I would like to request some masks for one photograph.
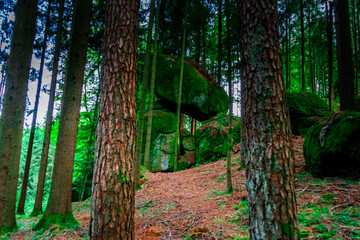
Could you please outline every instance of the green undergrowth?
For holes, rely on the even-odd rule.
[[[298,219],[300,231],[300,238],[306,239],[311,236],[315,239],[342,239],[343,232],[346,231],[350,237],[350,239],[360,239],[359,229],[360,225],[360,207],[356,206],[349,207],[342,209],[332,209],[335,205],[326,203],[333,200],[333,194],[327,194],[322,196],[322,204],[313,204],[303,205],[300,210],[300,214],[298,215]]]
[[[34,226],[33,230],[37,231],[42,230],[48,230],[51,225],[55,224],[60,226],[60,229],[65,228],[72,230],[76,230],[78,228],[79,224],[79,223],[75,218],[72,212],[68,212],[65,216],[61,214],[44,214],[38,223]]]

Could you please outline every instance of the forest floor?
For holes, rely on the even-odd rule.
[[[136,239],[146,240],[195,239],[233,239],[237,240],[248,239],[247,228],[247,196],[245,182],[245,170],[239,167],[239,153],[233,156],[232,172],[234,191],[231,195],[225,192],[226,184],[226,171],[225,160],[200,166],[176,173],[146,173],[145,176],[148,180],[136,194]],[[302,239],[360,239],[360,182],[335,178],[314,179],[304,167],[305,165],[302,149],[303,138],[295,136],[293,140],[296,160],[296,188],[299,226]],[[74,231],[54,226],[46,231],[31,232],[31,228],[39,218],[22,217],[18,219],[19,230],[7,235],[5,239],[86,239],[90,216],[90,201],[86,201],[73,204],[74,215],[80,223],[79,228]]]

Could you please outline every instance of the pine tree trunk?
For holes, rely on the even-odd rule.
[[[135,239],[134,229],[135,199],[134,178],[135,156],[136,116],[136,86],[137,64],[137,33],[139,1],[127,0],[123,1],[108,0],[106,10],[104,42],[103,75],[100,84],[100,100],[99,119],[96,137],[95,164],[92,190],[91,215],[89,234],[89,239],[113,239],[130,240]]]
[[[48,158],[50,142],[52,123],[53,112],[55,96],[56,84],[58,70],[58,66],[60,54],[62,26],[63,21],[64,9],[64,4],[65,0],[59,0],[59,18],[57,24],[54,55],[53,59],[52,74],[50,90],[49,100],[46,118],[45,124],[45,128],[43,144],[41,156],[40,167],[37,187],[34,207],[31,216],[36,216],[42,213],[42,205],[44,190],[48,161]]]
[[[311,38],[311,6],[309,2],[308,8],[309,12],[308,13],[309,21],[308,38],[309,56],[310,74],[311,86],[313,94],[314,93],[316,93],[316,85],[315,80],[313,76],[313,70],[312,55]]]
[[[335,15],[336,23],[335,21],[336,31],[337,52],[338,66],[339,92],[340,100],[340,110],[353,110],[354,106],[354,71],[352,58],[352,54],[351,37],[350,28],[349,7],[348,0],[335,0]]]
[[[186,28],[187,22],[187,16],[188,0],[185,0],[185,12],[184,25],[183,32],[182,47],[181,64],[179,82],[178,92],[177,107],[177,118],[176,125],[175,142],[175,146],[174,150],[175,154],[174,163],[174,171],[178,171],[178,162],[180,147],[180,125],[179,127],[180,121],[181,104],[182,96],[183,75],[184,73],[184,61],[186,53],[186,36],[187,26]]]
[[[77,0],[75,6],[71,33],[70,42],[70,46],[67,65],[59,124],[57,142],[54,163],[54,169],[50,192],[49,199],[45,213],[35,228],[37,230],[42,228],[47,229],[51,223],[57,222],[58,223],[71,221],[75,224],[76,221],[73,216],[71,206],[71,201],[72,183],[75,153],[80,110],[82,89],[86,59],[87,49],[87,43],[89,32],[92,5],[91,0]]]
[[[47,46],[47,39],[50,23],[50,15],[52,0],[49,0],[46,16],[46,22],[42,47],[41,59],[40,64],[37,89],[36,93],[35,104],[33,112],[33,117],[30,134],[26,160],[22,185],[19,202],[18,204],[17,213],[23,215],[25,214],[24,210],[25,206],[26,197],[30,167],[32,155],[34,141],[36,125],[40,94],[45,59],[45,55]]]
[[[11,221],[15,219],[15,207],[16,199],[9,199],[8,191],[12,190],[16,193],[17,188],[15,183],[14,189],[7,188],[7,182],[13,178],[17,181],[18,167],[20,159],[20,155],[25,108],[26,102],[27,86],[34,39],[35,38],[37,9],[37,0],[18,0],[16,8],[16,15],[11,43],[10,56],[9,55],[8,65],[6,87],[3,101],[2,118],[0,130],[0,222],[0,230],[4,226],[8,228],[15,227],[16,223]],[[5,205],[10,202],[14,208],[5,210]],[[12,219],[8,220],[9,214]]]
[[[245,161],[247,182],[249,215],[249,229],[250,239],[299,239],[297,231],[295,187],[294,182],[294,159],[288,110],[286,104],[285,88],[283,78],[279,39],[276,2],[269,0],[243,0],[240,9],[242,33],[241,40],[242,78],[241,97],[242,116],[243,120],[242,127],[242,157]]]
[[[329,88],[329,107],[331,112],[334,112],[334,93],[333,72],[333,5],[330,1],[325,4],[326,5],[326,9],[327,29],[327,35],[328,55],[328,72],[329,82],[328,80]],[[328,5],[330,5],[330,9],[329,7]]]
[[[305,0],[300,0],[300,13],[301,31],[301,62],[302,60],[301,69],[301,90],[304,91],[306,86],[305,83],[305,45],[304,22],[304,18],[303,1]]]
[[[353,31],[354,49],[354,71],[355,85],[354,94],[357,95],[358,93],[358,74],[359,68],[358,70],[359,65],[358,60],[358,32],[359,30],[356,23],[356,18],[357,18],[355,10],[356,8],[356,1],[354,0],[352,2],[352,13],[353,27]]]
[[[226,34],[227,62],[228,67],[227,72],[227,77],[229,92],[229,121],[228,140],[227,163],[226,165],[227,179],[226,191],[229,193],[233,192],[231,169],[232,161],[231,163],[232,149],[232,126],[233,105],[232,80],[232,68],[231,47],[230,43],[231,44],[230,40],[231,36],[230,29],[230,11],[229,0],[225,0],[226,22]]]
[[[149,18],[146,49],[146,53],[144,67],[144,72],[142,86],[142,90],[141,103],[139,112],[138,123],[136,149],[136,156],[135,179],[135,187],[136,189],[140,188],[140,181],[141,159],[142,148],[143,142],[144,122],[144,116],[146,101],[146,96],[148,85],[148,79],[150,67],[150,56],[151,50],[152,34],[153,24],[155,5],[155,0],[151,0],[150,9],[150,14]]]
[[[285,13],[285,40],[286,44],[285,49],[286,54],[285,61],[285,74],[286,78],[285,81],[286,85],[286,89],[290,90],[289,67],[289,12],[288,0],[285,0],[285,4],[286,8]]]
[[[217,76],[217,80],[219,84],[221,84],[222,74],[221,75],[222,63],[222,0],[218,0],[218,63]]]
[[[150,151],[151,141],[152,123],[152,119],[153,115],[152,115],[154,100],[154,96],[156,69],[158,46],[159,23],[159,15],[160,7],[159,9],[160,4],[160,0],[157,0],[157,10],[155,28],[155,37],[154,50],[154,54],[152,64],[151,80],[150,87],[150,100],[148,114],[147,130],[146,137],[145,152],[144,161],[144,165],[148,170],[152,170],[150,168]]]

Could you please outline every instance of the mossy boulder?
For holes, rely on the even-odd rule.
[[[206,120],[214,116],[219,113],[225,113],[228,109],[228,97],[223,88],[218,85],[215,81],[209,80],[204,71],[200,72],[199,68],[194,67],[190,62],[185,62],[184,67],[184,74],[182,91],[181,108],[182,113],[184,113],[200,121]],[[159,55],[157,59],[155,93],[157,97],[166,108],[170,109],[174,112],[176,112],[178,96],[178,92],[180,68],[181,62],[172,57]]]
[[[355,103],[354,104],[355,110],[360,111],[360,95],[356,95],[358,96],[355,96]]]
[[[305,161],[308,169],[315,177],[347,177],[356,178],[360,177],[360,113],[356,112],[344,111],[346,112],[333,114],[325,120],[317,123],[312,126],[307,133],[303,144]]]
[[[228,144],[229,122],[229,116],[224,114],[220,114],[204,123],[200,128],[196,130],[195,135],[195,147],[196,163],[202,164],[216,161],[221,158],[227,156]],[[231,148],[232,150],[233,146],[240,142],[241,125],[240,121],[237,117],[233,117],[233,126],[232,133],[233,139]]]
[[[153,172],[164,171],[170,171],[173,169],[175,153],[175,141],[176,121],[177,119],[175,114],[171,112],[162,110],[154,110],[153,115],[151,136],[150,155],[150,167],[149,171]],[[148,111],[145,115],[143,146],[142,163],[144,163],[145,143],[146,139],[147,125],[147,121]]]
[[[195,149],[195,136],[189,135],[185,136],[184,135],[181,139],[181,149],[186,153],[190,151],[194,151]]]
[[[322,99],[317,95],[313,93],[303,92],[295,92],[293,93],[287,93],[287,102],[289,110],[292,132],[295,135],[300,135],[305,136],[308,130],[311,126],[322,118],[330,114],[328,104]]]

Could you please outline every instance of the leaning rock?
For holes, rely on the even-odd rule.
[[[214,80],[211,80],[209,75],[201,68],[192,64],[191,62],[186,61],[184,65],[184,73],[181,104],[181,111],[186,114],[200,121],[206,120],[214,116],[219,113],[225,113],[228,109],[228,97],[224,89],[217,84]],[[155,93],[162,105],[176,113],[178,95],[178,90],[180,67],[180,61],[172,57],[159,55],[157,59]]]
[[[308,130],[314,123],[318,121],[322,118],[330,114],[328,104],[318,96],[314,93],[302,92],[297,92],[293,93],[287,93],[287,102],[289,110],[292,132],[295,135],[300,135],[305,136]]]
[[[213,118],[196,130],[195,135],[195,145],[196,163],[204,163],[213,162],[218,160],[223,157],[227,156],[228,142],[229,120],[229,116],[222,114]],[[232,145],[230,149],[236,144],[240,142],[240,138],[241,124],[238,118],[233,117],[233,126],[232,133],[233,138]]]
[[[346,111],[339,113],[335,113],[326,120],[317,123],[312,126],[307,133],[303,144],[304,150],[304,155],[307,167],[312,174],[317,177],[360,177],[360,113],[354,112]]]

